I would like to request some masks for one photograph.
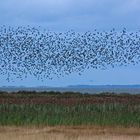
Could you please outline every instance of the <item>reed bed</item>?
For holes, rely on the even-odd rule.
[[[140,105],[118,104],[120,103],[112,103],[108,104],[76,104],[72,105],[44,104],[45,105],[39,104],[0,104],[0,125],[18,125],[16,126],[23,125],[37,125],[35,126],[44,125],[48,125],[52,126],[57,125],[97,125],[104,126],[108,125],[113,126],[136,127],[140,127]]]

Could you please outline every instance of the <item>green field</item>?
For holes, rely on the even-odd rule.
[[[39,126],[46,125],[50,126],[61,125],[89,125],[112,126],[135,127],[140,127],[140,104],[137,100],[139,97],[139,95],[119,95],[121,96],[115,95],[88,95],[81,95],[81,97],[73,94],[68,96],[63,94],[59,95],[49,95],[37,94],[37,96],[32,94],[24,95],[17,94],[13,95],[9,94],[0,94],[0,125],[4,126],[5,125],[14,125],[19,126],[28,125]],[[99,99],[98,103],[94,102]],[[51,99],[53,101],[50,103]]]

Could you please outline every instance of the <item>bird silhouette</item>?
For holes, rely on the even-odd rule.
[[[128,32],[126,28],[121,31],[117,31],[113,29],[107,32],[94,30],[94,32],[77,33],[72,30],[65,32],[54,32],[43,30],[39,28],[31,27],[19,27],[15,28],[3,26],[0,29],[0,75],[7,75],[7,79],[8,81],[12,80],[13,75],[20,79],[26,78],[28,74],[35,76],[38,79],[42,80],[47,78],[52,79],[54,74],[58,77],[71,74],[76,71],[80,76],[84,70],[92,68],[95,69],[106,69],[110,66],[113,68],[119,66],[126,66],[130,64],[135,65],[139,63],[140,59],[140,31],[134,32]]]

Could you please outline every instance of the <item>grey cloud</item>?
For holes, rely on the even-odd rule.
[[[81,29],[89,30],[93,27],[101,28],[101,29],[105,28],[106,29],[114,27],[118,27],[125,26],[129,28],[135,29],[140,28],[139,12],[137,11],[140,11],[140,2],[137,0],[124,0],[69,0],[5,0],[3,1],[1,0],[0,9],[0,24],[13,25],[11,24],[22,25],[27,25],[25,24],[31,25],[29,24],[34,25],[47,26],[51,28],[57,29],[68,28],[72,28],[80,30]],[[135,20],[135,23],[132,22]]]

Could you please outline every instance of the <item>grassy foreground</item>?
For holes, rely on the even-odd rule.
[[[91,94],[89,97],[81,95],[83,97],[77,96],[74,97],[74,94],[72,97],[63,95],[63,97],[59,96],[45,95],[42,94],[39,96],[35,97],[37,95],[32,95],[22,96],[18,94],[9,95],[9,94],[5,95],[3,94],[1,95],[0,96],[0,124],[1,126],[10,125],[18,125],[16,126],[31,125],[39,126],[46,125],[52,126],[59,125],[91,125],[108,126],[112,126],[135,127],[140,127],[140,104],[137,103],[137,104],[129,102],[122,102],[118,101],[117,96],[118,95],[111,95],[109,101],[116,97],[116,101],[110,102],[104,102],[104,101],[97,103],[93,101],[90,101],[90,98],[95,98],[95,96],[91,96]],[[40,99],[46,98],[46,102],[48,98],[53,100],[53,102],[51,103],[39,103],[38,104],[37,99],[38,101],[40,96],[42,97]],[[102,98],[102,100],[107,98],[108,100],[108,95],[101,95],[97,98]],[[128,95],[119,96],[120,99],[124,97],[125,96],[130,100],[135,95],[128,97]],[[78,104],[79,98],[81,102],[81,97],[83,101],[88,100],[84,103],[80,102]],[[67,102],[65,102],[61,104],[62,100],[60,99],[62,98]],[[78,100],[74,102],[73,104],[73,99],[77,99]],[[65,104],[68,102],[72,102],[71,104]],[[58,103],[55,102],[56,100]]]
[[[4,127],[0,127],[0,140],[140,140],[140,128],[132,128],[108,127],[84,126],[61,126],[47,127],[49,126],[41,127],[34,127],[30,128],[24,127],[16,127],[14,126],[10,127],[6,126]]]
[[[112,125],[133,126],[140,126],[140,106],[133,106],[117,104],[112,104],[92,105],[75,105],[71,106],[57,105],[51,105],[53,104],[47,105],[22,105],[6,104],[4,105],[0,105],[0,125],[93,125],[91,124],[98,125]]]

